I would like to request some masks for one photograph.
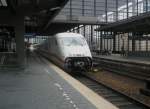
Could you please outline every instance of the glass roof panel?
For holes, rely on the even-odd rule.
[[[63,8],[59,15],[63,15],[78,16],[95,17],[99,17],[97,18],[101,20],[99,21],[104,21],[109,20],[107,21],[114,22],[115,20],[119,20],[126,19],[128,17],[134,16],[144,12],[148,11],[150,11],[150,0],[76,0],[69,0],[68,4]],[[146,3],[146,1],[147,1],[147,4]]]
[[[6,0],[1,0],[1,6],[7,6],[7,4]]]

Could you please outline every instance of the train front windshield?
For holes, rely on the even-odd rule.
[[[84,46],[86,43],[85,39],[81,37],[64,37],[60,39],[62,44],[65,46]]]

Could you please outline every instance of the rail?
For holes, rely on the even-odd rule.
[[[149,109],[149,107],[145,106],[145,105],[138,102],[125,95],[121,94],[121,93],[114,90],[98,82],[97,81],[90,78],[84,75],[82,76],[75,76],[75,78],[88,87],[104,98],[109,101],[120,109]]]

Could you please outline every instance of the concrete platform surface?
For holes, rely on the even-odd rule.
[[[93,97],[89,94],[86,95],[89,96],[88,100],[82,93],[88,93],[87,89],[86,88],[82,88],[80,89],[84,89],[85,92],[79,93],[79,91],[69,83],[66,81],[66,77],[70,80],[70,81],[74,81],[76,80],[69,79],[70,78],[68,75],[63,78],[62,79],[62,75],[60,75],[53,69],[34,53],[32,53],[28,58],[27,62],[28,64],[27,68],[24,70],[3,71],[0,71],[0,109],[108,109],[108,106],[110,107],[109,109],[116,109],[116,107],[115,107],[108,102],[106,101],[102,98],[99,99],[103,100],[96,103],[102,102],[102,108],[100,108],[91,102],[90,98],[91,97]],[[96,94],[93,96],[98,98]],[[77,85],[77,82],[74,86],[78,85],[79,83]]]

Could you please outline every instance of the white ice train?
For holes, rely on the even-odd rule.
[[[39,48],[42,53],[42,54],[51,60],[56,64],[62,68],[68,71],[76,71],[87,70],[91,69],[92,65],[92,58],[90,50],[88,45],[85,39],[81,34],[71,33],[59,33],[55,35],[50,37],[44,42],[41,44]]]

